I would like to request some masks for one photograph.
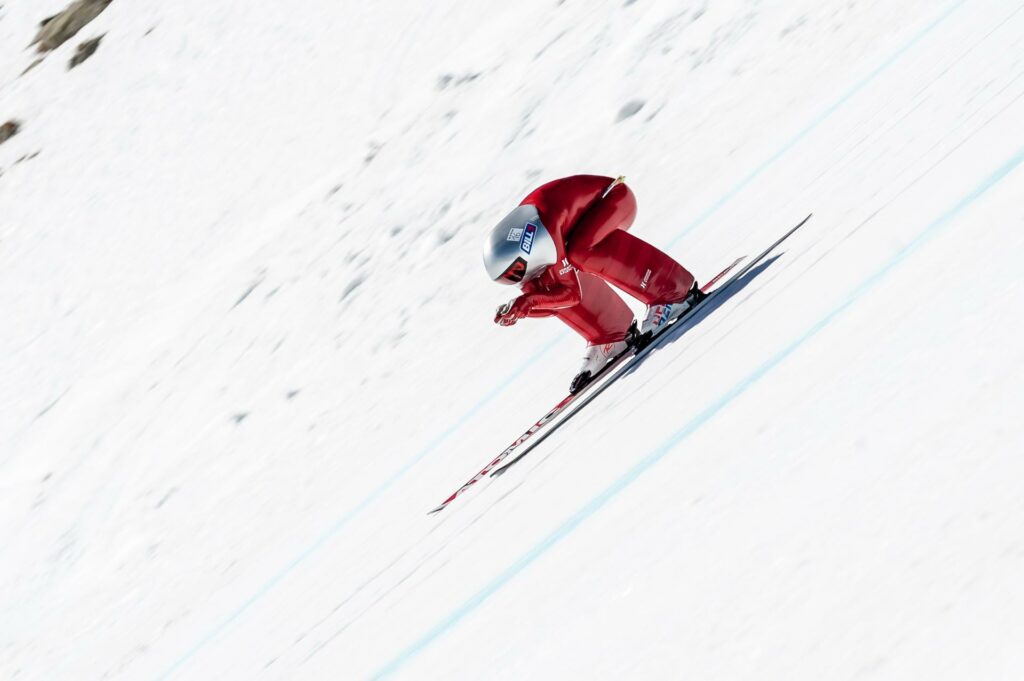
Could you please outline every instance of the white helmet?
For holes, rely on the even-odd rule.
[[[532,205],[521,205],[515,209],[494,228],[484,243],[483,260],[488,273],[492,280],[502,284],[519,284],[536,276],[549,266],[557,263],[557,251],[554,241],[542,222],[536,207]]]

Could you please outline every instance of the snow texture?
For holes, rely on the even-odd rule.
[[[1024,388],[1024,7],[1017,0],[518,2],[116,2],[30,71],[37,23],[63,9],[64,0],[0,0],[0,119],[20,122],[0,152],[0,678],[21,681],[99,679],[1024,679]],[[425,515],[563,395],[582,352],[581,340],[550,319],[497,328],[490,316],[512,291],[488,283],[478,257],[483,234],[534,185],[579,171],[627,177],[641,204],[634,232],[669,251],[704,280],[741,253],[754,254],[812,210],[815,216],[771,261],[503,477],[482,482],[437,516]],[[104,36],[91,59],[69,72],[77,44]]]

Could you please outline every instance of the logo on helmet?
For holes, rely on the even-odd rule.
[[[527,261],[521,257],[517,257],[515,260],[505,271],[499,278],[514,283],[518,283],[522,281],[525,276],[527,269]]]
[[[509,232],[506,241],[520,241],[522,237],[524,230],[523,228],[512,228]]]
[[[524,229],[520,243],[521,250],[527,254],[531,253],[532,248],[537,229],[537,225],[531,223],[527,223]]]

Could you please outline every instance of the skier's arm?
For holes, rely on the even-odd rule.
[[[575,306],[581,302],[581,292],[578,283],[574,286],[563,284],[544,291],[528,292],[519,298],[526,298],[526,304],[531,312],[551,311]],[[534,316],[532,313],[527,316]]]
[[[557,310],[572,307],[579,304],[581,300],[581,292],[575,270],[562,275],[555,284],[542,287],[531,282],[524,286],[524,293],[515,299],[498,308],[495,318],[495,323],[505,326],[513,325],[520,319],[528,317],[544,317],[551,316]]]
[[[511,326],[521,319],[528,317],[547,317],[553,315],[556,310],[571,307],[577,305],[581,299],[579,290],[568,287],[561,287],[555,290],[541,293],[526,293],[499,307],[496,313],[494,322],[503,326]]]

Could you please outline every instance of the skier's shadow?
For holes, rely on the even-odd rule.
[[[664,339],[658,345],[632,365],[623,375],[631,374],[650,357],[655,354],[680,340],[691,330],[732,298],[740,293],[754,280],[786,253],[782,252],[769,258],[752,269],[730,285],[712,297],[693,314],[676,323],[667,333]]]

